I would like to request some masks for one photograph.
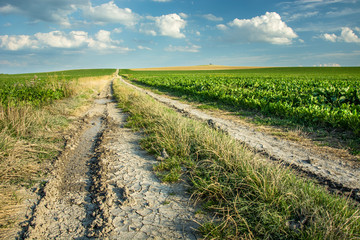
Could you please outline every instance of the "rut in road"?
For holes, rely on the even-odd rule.
[[[20,238],[37,239],[92,239],[96,238],[115,239],[198,239],[199,236],[196,231],[200,219],[196,219],[195,209],[189,202],[190,197],[186,192],[186,186],[182,183],[169,185],[161,183],[159,179],[154,175],[152,167],[157,161],[140,148],[139,143],[141,135],[123,127],[126,122],[127,115],[116,107],[116,103],[112,101],[112,83],[109,83],[83,119],[82,130],[70,140],[63,154],[57,160],[53,175],[44,188],[44,196],[35,209],[27,230]]]

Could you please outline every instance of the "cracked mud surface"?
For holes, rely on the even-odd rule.
[[[232,121],[210,115],[181,102],[154,93],[133,85],[127,82],[122,79],[125,84],[145,93],[157,100],[173,108],[187,116],[207,122],[212,127],[226,132],[236,139],[244,143],[251,148],[271,159],[279,161],[291,166],[302,173],[306,173],[309,176],[318,180],[320,184],[327,185],[330,191],[341,192],[349,196],[360,202],[360,164],[343,160],[334,156],[329,155],[318,152],[300,145],[296,143],[281,139],[239,124]]]
[[[19,238],[32,239],[198,239],[197,229],[196,209],[189,201],[190,196],[186,192],[186,186],[182,183],[168,185],[160,182],[153,172],[152,167],[157,161],[138,146],[141,135],[123,127],[126,121],[127,115],[117,108],[115,103],[111,101],[111,82],[83,118],[82,129],[69,140],[64,152],[57,161],[55,169],[44,189],[44,196],[37,205],[26,229]]]

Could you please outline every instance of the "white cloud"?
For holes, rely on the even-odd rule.
[[[1,37],[0,35],[0,48],[7,50],[15,51],[26,48],[35,48],[36,46],[36,40],[32,39],[30,36],[26,35],[16,35],[10,36],[6,35],[2,35]]]
[[[85,45],[88,44],[89,40],[88,33],[87,33],[83,31],[72,31],[68,34],[65,33],[60,31],[51,31],[53,32],[45,33],[37,33],[34,35],[40,46],[46,46],[56,48],[77,48]]]
[[[335,17],[346,16],[354,14],[358,14],[360,13],[360,9],[358,8],[346,8],[342,10],[331,11],[326,13],[327,16],[331,17]]]
[[[143,50],[147,50],[151,51],[152,49],[151,48],[140,45],[139,44],[138,49]]]
[[[158,2],[170,2],[172,0],[153,0],[151,1]]]
[[[96,6],[92,6],[91,0],[45,0],[0,0],[0,13],[5,14],[20,14],[28,17],[33,20],[56,23],[66,27],[71,27],[71,19],[70,15],[78,11],[82,11],[84,16],[97,23],[117,23],[129,26],[134,26],[138,21],[140,17],[137,14],[133,13],[131,9],[127,8],[120,8],[112,1]]]
[[[40,21],[56,23],[67,27],[71,25],[70,22],[69,15],[77,11],[79,8],[87,5],[89,0],[78,0],[74,2],[73,0],[58,0],[54,1],[34,0],[28,1],[30,0],[0,0],[0,13],[5,14],[20,14],[29,18],[36,21]]]
[[[185,19],[189,17],[188,14],[183,13],[179,13],[179,15],[180,17]]]
[[[121,33],[122,31],[122,29],[120,28],[117,28],[113,29],[113,32],[116,33]]]
[[[29,35],[16,35],[10,36],[6,35],[0,36],[0,48],[7,50],[15,51],[23,49],[46,49],[50,48],[71,49],[78,49],[85,48],[97,50],[104,50],[111,49],[120,52],[124,52],[132,50],[125,47],[120,46],[121,41],[111,39],[111,32],[105,30],[101,30],[96,33],[94,37],[89,36],[87,32],[81,31],[71,31],[70,33],[66,33],[61,31],[54,31],[47,33],[37,33],[31,36]]]
[[[281,3],[280,4],[280,5],[284,5],[285,8],[289,8],[308,9],[313,9],[318,7],[322,7],[333,4],[344,3],[355,3],[358,1],[356,0],[298,0],[296,1],[289,1]]]
[[[324,39],[328,41],[335,42],[339,42],[356,43],[360,43],[360,39],[359,36],[356,35],[353,30],[347,27],[343,27],[340,36],[335,35],[337,34],[331,33],[333,34],[326,33],[321,36]],[[354,29],[358,31],[358,28],[356,28]]]
[[[9,4],[7,4],[1,7],[0,8],[0,13],[7,14],[14,13],[18,13],[22,11],[16,7]]]
[[[308,18],[319,15],[319,12],[317,11],[313,11],[309,12],[300,13],[290,14],[286,14],[291,16],[287,16],[286,19],[288,21],[293,21],[298,19],[303,20],[304,18]]]
[[[111,1],[98,6],[93,7],[91,5],[83,9],[84,15],[94,21],[100,23],[119,23],[128,26],[133,26],[138,22],[139,18],[137,14],[133,13],[131,9],[127,8],[122,9],[117,6],[114,2],[115,1]]]
[[[201,16],[210,21],[223,21],[223,18],[221,17],[216,17],[215,15],[211,14],[206,14]]]
[[[179,15],[174,13],[174,14],[163,15],[159,17],[154,17],[156,27],[157,27],[160,33],[160,35],[167,36],[175,38],[183,38],[186,36],[180,31],[185,28],[186,22],[186,21],[182,19]]]
[[[336,63],[330,63],[326,64],[320,64],[314,66],[323,67],[341,67],[341,65]]]
[[[222,24],[218,24],[217,27],[219,30],[227,30],[228,28],[226,25]]]
[[[165,51],[174,52],[178,51],[179,52],[190,52],[195,53],[200,51],[198,50],[202,47],[201,46],[195,45],[181,46],[177,46],[169,45],[166,49],[165,47]]]
[[[239,19],[237,18],[227,24],[227,26],[222,24],[217,25],[218,29],[225,31],[232,39],[236,41],[251,42],[267,42],[273,44],[291,44],[293,39],[298,37],[292,28],[288,27],[285,22],[282,21],[280,15],[275,12],[268,12],[264,15],[255,17],[251,19]]]
[[[323,34],[323,36],[322,36],[325,40],[333,42],[337,42],[336,41],[338,37],[334,34],[330,34],[326,33],[327,34]]]

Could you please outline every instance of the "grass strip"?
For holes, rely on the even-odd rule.
[[[205,237],[211,239],[353,239],[360,238],[360,215],[358,206],[351,200],[330,194],[322,187],[316,185],[313,181],[301,178],[291,169],[263,160],[226,134],[212,129],[205,124],[182,116],[173,110],[168,108],[142,93],[137,92],[127,87],[119,81],[114,84],[115,96],[119,102],[119,106],[130,114],[127,125],[135,129],[143,129],[145,136],[141,143],[144,148],[154,155],[161,156],[164,149],[170,157],[166,158],[160,157],[159,164],[154,168],[160,172],[162,180],[172,182],[184,178],[191,181],[193,197],[203,203],[204,208],[216,214],[218,219],[203,224],[200,230]]]

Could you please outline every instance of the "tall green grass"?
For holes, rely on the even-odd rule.
[[[158,155],[165,149],[170,157],[161,161],[155,169],[163,171],[161,175],[163,180],[170,181],[176,181],[181,176],[191,182],[193,198],[202,202],[204,209],[216,214],[215,220],[203,223],[200,230],[207,239],[355,239],[360,238],[360,215],[358,206],[350,200],[330,194],[322,187],[316,185],[313,181],[302,178],[288,168],[271,163],[260,158],[248,150],[241,144],[222,132],[217,131],[200,122],[185,118],[149,97],[129,89],[117,81],[114,85],[116,97],[119,101],[119,106],[130,113],[128,124],[136,129],[142,128],[145,133],[145,138],[142,142],[142,146],[153,154]]]

